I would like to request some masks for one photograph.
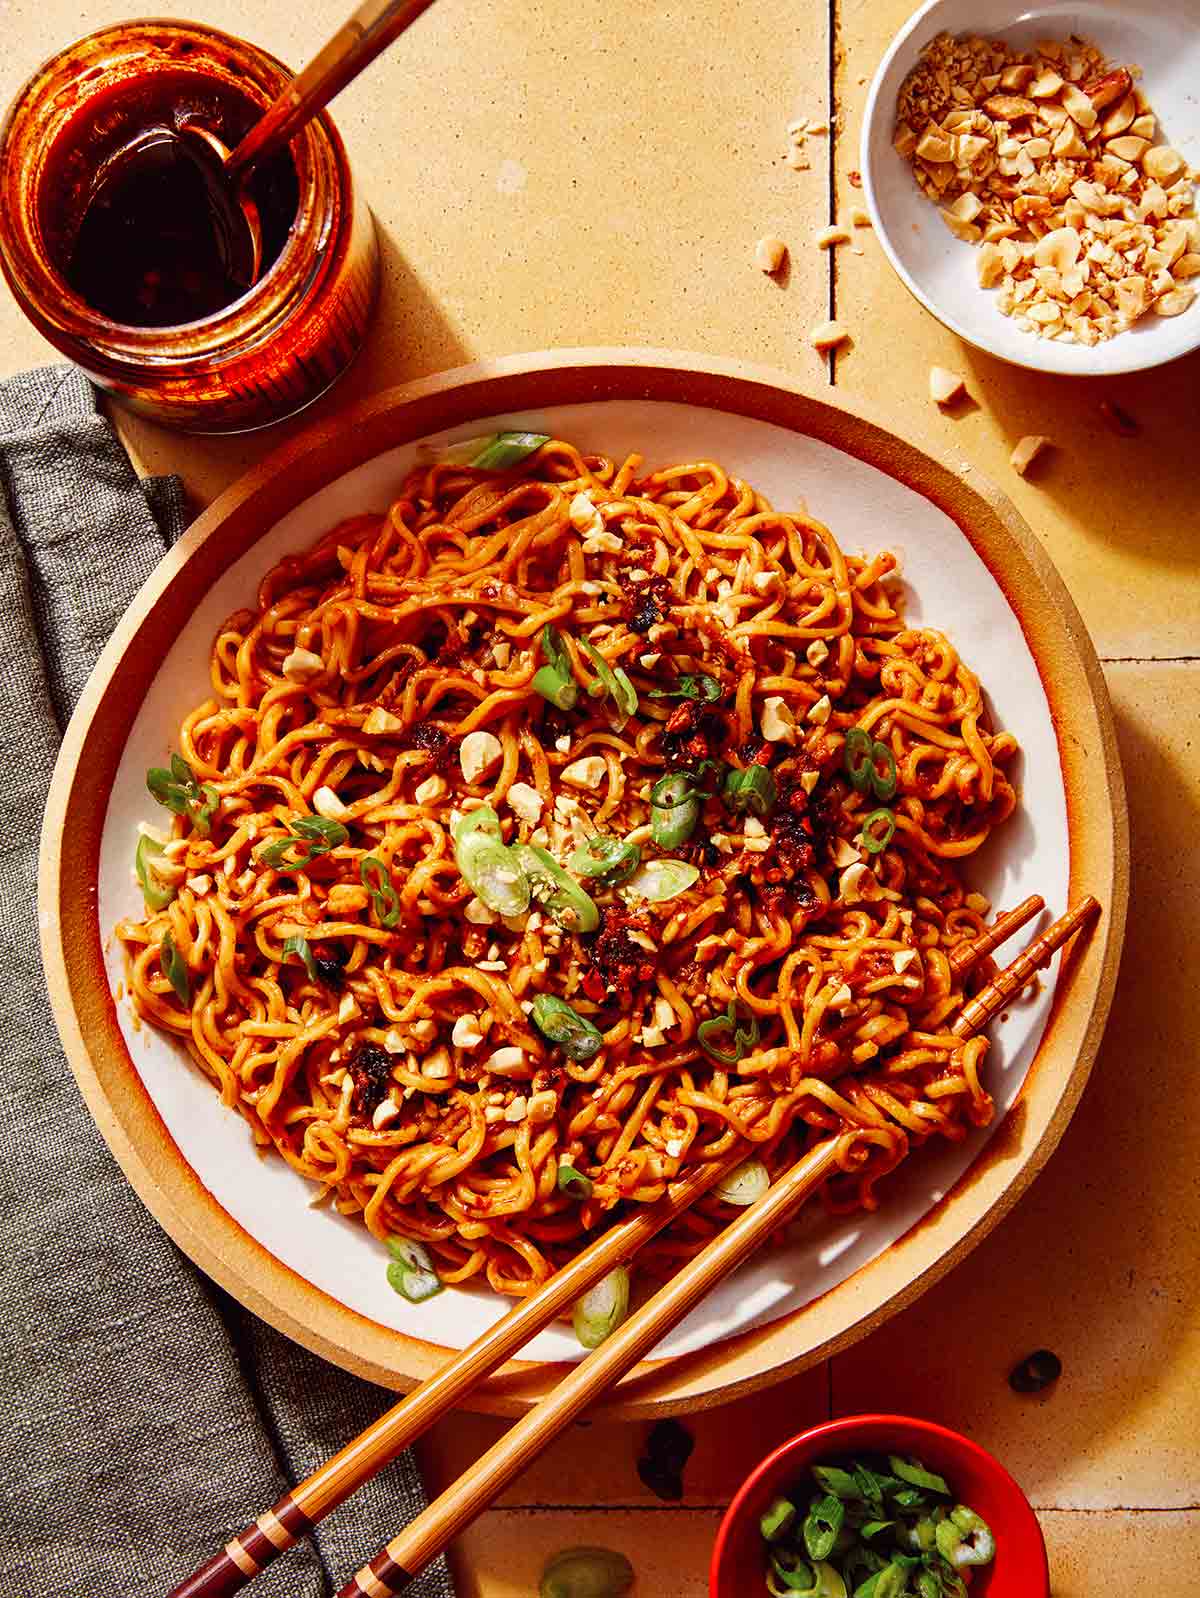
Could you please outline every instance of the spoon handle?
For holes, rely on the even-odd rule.
[[[230,180],[242,177],[250,168],[285,145],[294,135],[408,27],[433,0],[366,0],[268,109],[233,150],[224,165]]]

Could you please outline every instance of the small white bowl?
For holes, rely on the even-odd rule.
[[[1058,342],[1023,332],[997,309],[995,292],[979,288],[976,278],[976,248],[954,238],[916,184],[909,162],[892,147],[898,91],[928,42],[940,32],[998,37],[1026,48],[1041,38],[1064,39],[1072,33],[1089,39],[1114,63],[1137,64],[1164,137],[1196,168],[1200,166],[1200,0],[1079,0],[1037,0],[1022,9],[1009,0],[929,0],[899,32],[882,60],[870,88],[863,125],[861,163],[864,190],[875,231],[893,267],[916,298],[960,338],[1007,361],[1036,370],[1075,375],[1110,375],[1164,364],[1200,346],[1200,299],[1175,319],[1147,315],[1130,330],[1092,347]]]

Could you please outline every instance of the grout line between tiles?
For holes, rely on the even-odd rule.
[[[1102,665],[1115,664],[1181,664],[1200,663],[1200,655],[1180,655],[1176,656],[1136,656],[1116,657],[1098,656]]]

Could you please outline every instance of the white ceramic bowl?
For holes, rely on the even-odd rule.
[[[1011,0],[929,0],[898,33],[880,64],[869,90],[862,135],[861,171],[872,222],[890,262],[913,295],[954,333],[980,349],[1027,368],[1071,375],[1110,375],[1164,364],[1200,346],[1200,298],[1178,318],[1146,316],[1131,330],[1092,347],[1050,341],[1022,331],[997,309],[995,293],[977,286],[975,248],[954,238],[916,185],[909,162],[894,151],[892,141],[898,91],[928,42],[939,33],[974,33],[1027,46],[1042,38],[1062,39],[1073,33],[1093,41],[1112,61],[1141,66],[1143,83],[1166,139],[1186,157],[1192,170],[1200,167],[1200,0],[1080,0],[1037,0],[1022,8]]]

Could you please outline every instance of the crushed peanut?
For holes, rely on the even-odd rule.
[[[1024,332],[1089,347],[1124,331],[1149,312],[1170,317],[1187,310],[1197,295],[1183,280],[1197,271],[1188,258],[1200,254],[1200,224],[1194,216],[1194,184],[1182,154],[1155,139],[1157,124],[1133,67],[1113,66],[1091,43],[1045,41],[1022,53],[999,41],[942,34],[933,39],[900,90],[894,148],[911,163],[919,187],[940,209],[942,220],[955,236],[978,247],[977,276],[981,287],[997,290],[997,307]]]
[[[810,342],[818,351],[826,351],[836,347],[849,338],[849,330],[841,323],[835,320],[829,320],[816,325],[810,333]]]
[[[1010,455],[1010,465],[1023,478],[1031,465],[1049,441],[1043,435],[1028,435],[1021,438]]]
[[[788,252],[787,245],[777,237],[768,235],[759,239],[754,252],[754,264],[763,272],[769,275],[773,275],[781,270],[786,261]]]
[[[957,374],[939,366],[935,366],[930,369],[929,386],[931,398],[939,405],[947,405],[959,399],[965,393],[965,384],[963,378]]]

